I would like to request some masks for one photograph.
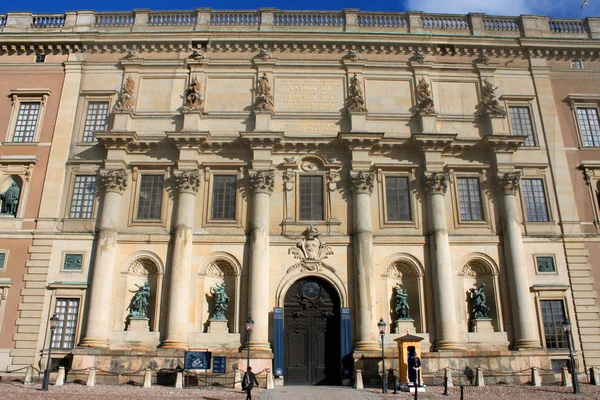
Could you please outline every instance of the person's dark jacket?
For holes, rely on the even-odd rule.
[[[244,375],[243,382],[247,383],[246,384],[244,390],[252,390],[254,387],[254,383],[258,388],[259,384],[255,375],[252,371],[247,371]],[[249,379],[246,378],[249,373]]]

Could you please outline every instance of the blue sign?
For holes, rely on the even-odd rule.
[[[224,356],[215,356],[213,359],[213,374],[225,374],[226,372],[226,357]]]
[[[273,309],[274,327],[274,373],[276,377],[282,377],[284,372],[284,317],[283,308],[278,307]]]
[[[211,368],[211,352],[190,352],[186,351],[184,357],[184,369],[188,370],[201,369],[207,370]]]

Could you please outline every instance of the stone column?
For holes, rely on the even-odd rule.
[[[127,175],[125,169],[121,170],[100,170],[99,175],[99,186],[104,192],[101,213],[99,217],[99,231],[95,246],[95,255],[88,309],[88,315],[86,327],[86,335],[81,344],[82,346],[97,347],[108,347],[109,316],[112,309],[114,300],[113,291],[113,285],[115,266],[116,244],[117,230],[120,217],[122,195],[127,185]]]
[[[513,341],[512,345],[514,349],[523,348],[535,348],[540,347],[537,331],[537,323],[534,317],[533,302],[530,293],[530,286],[528,280],[528,274],[523,252],[522,234],[518,219],[518,209],[516,197],[520,181],[520,172],[504,173],[499,176],[499,185],[503,198],[502,206],[503,226],[503,240],[508,276],[508,284],[510,292],[510,299],[513,327]]]
[[[255,172],[251,172],[249,178],[249,184],[252,195],[251,226],[249,271],[249,291],[248,314],[254,319],[254,326],[251,337],[250,348],[254,350],[260,350],[271,351],[268,339],[269,305],[268,299],[269,295],[270,266],[269,247],[270,199],[274,186],[274,173],[270,171],[260,170]]]
[[[373,333],[376,326],[372,313],[374,312],[374,305],[371,294],[371,288],[374,277],[373,264],[373,239],[371,213],[371,196],[374,185],[374,177],[372,173],[360,171],[350,173],[350,184],[353,194],[354,253],[356,292],[355,300],[357,327],[356,341],[354,346],[355,351],[370,350],[378,350],[378,344],[373,338]]]
[[[448,177],[445,173],[425,173],[425,186],[428,194],[430,226],[431,232],[430,247],[432,262],[432,268],[434,295],[436,334],[435,346],[437,350],[451,350],[460,349],[458,337],[455,296],[454,291],[454,272],[452,268],[444,199],[445,194],[448,188]]]
[[[200,182],[199,170],[190,171],[177,171],[173,174],[178,194],[177,211],[175,223],[173,253],[171,268],[169,275],[167,323],[165,339],[160,347],[174,349],[189,349],[187,340],[189,308],[190,300],[190,278],[192,261],[193,239],[193,226],[196,197]]]

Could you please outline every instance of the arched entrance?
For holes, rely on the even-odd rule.
[[[340,300],[338,294],[331,284],[324,280],[316,277],[308,277],[296,281],[286,293],[284,305],[284,349],[285,383],[292,385],[339,385],[341,381],[341,355]]]

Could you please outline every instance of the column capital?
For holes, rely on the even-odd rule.
[[[506,173],[498,175],[498,185],[501,192],[505,195],[515,195],[518,191],[520,183],[521,175],[521,171],[516,171],[514,172]]]
[[[424,182],[425,188],[429,194],[440,194],[445,195],[448,189],[449,178],[447,173],[442,173],[435,172],[431,173],[424,173]]]
[[[350,186],[352,191],[357,194],[362,194],[360,193],[368,194],[372,194],[374,186],[374,175],[372,172],[358,171],[350,171]]]
[[[271,196],[274,188],[274,175],[273,171],[265,170],[257,170],[249,173],[249,179],[250,191],[253,193],[266,193]]]
[[[99,172],[99,186],[103,191],[108,192],[112,192],[123,193],[127,186],[127,173],[125,169],[116,170],[102,169]]]
[[[200,182],[200,175],[198,169],[194,170],[179,170],[174,172],[173,176],[175,185],[180,193],[188,193],[197,194],[199,188]]]

